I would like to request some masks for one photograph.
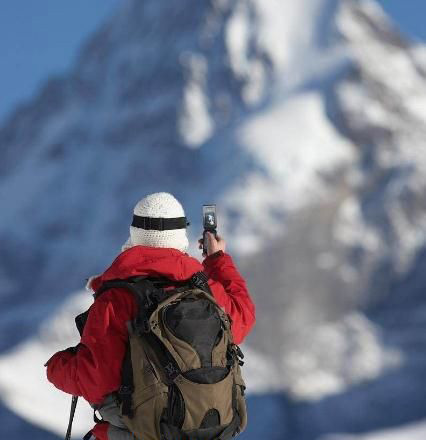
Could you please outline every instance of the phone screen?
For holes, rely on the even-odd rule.
[[[204,229],[216,229],[217,225],[216,210],[216,205],[203,205],[203,223]]]

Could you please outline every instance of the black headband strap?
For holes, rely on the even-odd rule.
[[[186,217],[172,218],[163,218],[141,217],[133,214],[133,220],[131,226],[147,230],[157,230],[161,231],[166,230],[182,229],[186,228],[189,224],[187,221]]]

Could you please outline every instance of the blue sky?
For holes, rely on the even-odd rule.
[[[377,0],[398,25],[404,33],[410,36],[411,38],[419,40],[426,41],[426,27],[425,23],[426,11],[426,0]]]
[[[0,124],[4,119],[19,103],[31,97],[41,84],[49,75],[64,72],[71,66],[81,44],[93,30],[111,14],[117,6],[126,0],[0,0]],[[414,38],[426,41],[426,27],[424,23],[426,14],[426,0],[378,0],[398,24],[404,32]]]
[[[30,98],[33,94],[49,75],[64,72],[71,66],[81,44],[94,29],[109,16],[121,0],[0,0],[0,125],[4,118],[20,101]]]

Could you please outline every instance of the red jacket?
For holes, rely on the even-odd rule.
[[[57,388],[69,394],[83,396],[89,403],[100,404],[107,395],[117,390],[121,384],[121,368],[128,339],[127,322],[136,316],[137,306],[133,295],[125,289],[113,288],[99,297],[92,306],[81,339],[81,345],[76,353],[65,351],[58,352],[47,362],[47,377]],[[92,281],[92,288],[96,291],[105,281],[115,279],[124,279],[134,275],[162,276],[175,281],[187,280],[196,272],[204,270],[209,277],[209,284],[216,300],[231,317],[234,342],[241,343],[255,323],[255,307],[250,297],[245,283],[228,254],[220,252],[206,258],[202,265],[195,259],[175,249],[135,246],[121,253],[104,273]]]

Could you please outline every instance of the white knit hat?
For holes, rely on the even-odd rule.
[[[182,206],[173,195],[163,192],[148,195],[137,203],[134,209],[134,219],[133,224],[130,228],[130,236],[126,243],[122,247],[123,251],[132,247],[138,245],[166,248],[174,248],[183,252],[187,251],[189,244],[186,232],[186,226],[176,229],[157,230],[144,227],[138,227],[134,226],[135,220],[142,220],[137,217],[147,218],[180,219],[181,223],[186,225],[186,220],[181,219],[186,217]]]

